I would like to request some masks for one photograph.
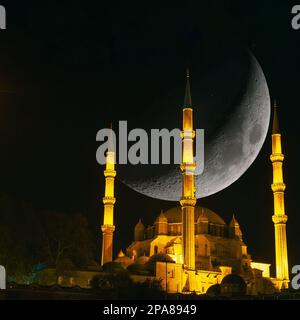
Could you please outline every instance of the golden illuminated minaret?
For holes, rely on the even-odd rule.
[[[113,139],[112,134],[108,141],[108,149],[106,155],[106,167],[104,171],[105,181],[105,196],[103,197],[104,211],[104,219],[103,224],[101,228],[103,236],[102,242],[102,246],[101,265],[105,264],[104,263],[112,261],[113,253],[113,233],[115,229],[113,216],[114,214],[114,205],[116,200],[114,196],[114,182],[116,174],[115,165],[115,153]]]
[[[286,229],[287,215],[285,214],[284,197],[284,192],[286,187],[283,181],[283,164],[284,156],[282,152],[281,137],[279,126],[276,102],[274,108],[272,135],[272,153],[270,157],[273,168],[273,182],[271,186],[274,197],[274,214],[272,217],[275,229],[275,241],[276,263],[276,277],[282,284],[282,288],[288,288],[289,278],[288,263],[287,246]]]
[[[182,209],[182,238],[183,258],[183,262],[186,268],[190,270],[195,270],[195,228],[194,213],[196,201],[195,192],[194,174],[196,165],[194,159],[193,144],[195,135],[195,131],[193,129],[193,114],[189,78],[189,70],[187,70],[187,79],[185,97],[183,112],[183,123],[181,136],[182,140],[182,162],[181,166],[182,178],[182,195],[180,202]]]

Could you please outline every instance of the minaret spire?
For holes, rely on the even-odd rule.
[[[283,164],[284,156],[282,152],[281,141],[281,136],[278,123],[277,107],[275,102],[274,109],[272,139],[272,153],[270,157],[273,168],[273,182],[271,186],[274,198],[274,214],[272,218],[275,230],[275,242],[276,264],[276,277],[278,281],[279,289],[286,288],[288,287],[289,277],[287,247],[286,230],[286,223],[288,218],[285,213],[284,198],[284,193],[286,186],[283,180]]]
[[[194,160],[193,147],[195,132],[193,129],[193,114],[189,78],[189,70],[187,70],[187,80],[185,98],[183,113],[183,121],[181,137],[182,137],[182,162],[180,167],[182,174],[182,195],[180,202],[182,209],[182,238],[183,260],[183,264],[189,274],[187,282],[190,292],[194,290],[195,254],[195,221],[194,214],[196,202],[194,175],[196,165]]]
[[[276,99],[274,102],[274,114],[273,119],[272,134],[280,134],[279,126],[279,122],[277,112],[278,105],[277,107]]]
[[[110,134],[108,138],[108,149],[106,155],[106,167],[104,171],[105,181],[105,196],[103,197],[104,211],[104,217],[103,224],[101,228],[103,236],[102,242],[102,246],[101,265],[105,264],[104,263],[112,261],[113,253],[113,233],[115,229],[114,222],[114,205],[116,200],[114,196],[114,181],[116,174],[115,167],[115,163],[114,136],[111,124],[111,130]]]
[[[189,68],[187,68],[186,73],[186,89],[185,94],[184,107],[187,108],[192,108],[191,90],[190,87],[190,75]]]

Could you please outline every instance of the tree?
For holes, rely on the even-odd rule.
[[[113,270],[108,270],[94,277],[91,282],[91,286],[95,293],[98,298],[108,299],[108,297],[111,299],[146,299],[144,300],[153,299],[162,299],[164,296],[161,285],[161,281],[156,279],[147,279],[142,282],[134,282],[129,273],[126,269],[118,269],[114,268]]]
[[[30,254],[29,249],[28,243],[21,240],[8,224],[0,224],[0,264],[5,266],[7,272],[8,280],[20,283],[23,283],[28,281],[31,275],[32,257]]]
[[[47,212],[43,221],[42,224],[40,255],[48,262],[49,266],[56,268],[60,272],[71,269],[75,267],[81,267],[89,265],[93,260],[93,254],[94,246],[90,232],[88,228],[88,223],[86,218],[80,214],[69,215],[55,212]]]

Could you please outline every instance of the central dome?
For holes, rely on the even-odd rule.
[[[211,223],[219,225],[226,225],[223,219],[216,213],[209,209],[200,206],[196,206],[195,209],[195,220],[196,222],[200,215],[202,215],[206,218],[207,218],[209,223]],[[181,223],[182,221],[182,211],[181,207],[178,206],[170,209],[164,212],[165,217],[167,218],[169,223]]]

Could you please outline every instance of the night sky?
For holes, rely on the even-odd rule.
[[[129,120],[132,127],[152,128],[172,126],[168,121],[170,108],[174,110],[172,117],[180,124],[185,82],[184,75],[186,66],[190,65],[192,77],[192,94],[195,111],[201,115],[201,95],[197,89],[211,68],[222,63],[222,52],[236,52],[235,48],[242,46],[251,50],[264,71],[272,99],[278,100],[280,125],[283,138],[284,166],[284,177],[286,185],[286,212],[289,217],[287,228],[289,260],[290,266],[300,263],[300,254],[297,246],[300,242],[297,185],[299,178],[299,108],[300,32],[291,28],[291,9],[293,4],[288,1],[226,1],[142,2],[124,1],[120,3],[94,1],[45,1],[37,3],[29,0],[7,4],[7,30],[0,30],[0,192],[13,195],[40,208],[72,213],[81,212],[88,217],[92,231],[96,234],[100,229],[103,211],[101,198],[104,190],[103,168],[96,163],[95,155],[98,144],[95,139],[98,130],[120,120]],[[214,210],[228,223],[233,213],[240,223],[248,249],[255,260],[274,263],[273,201],[271,188],[272,168],[270,160],[271,142],[269,134],[257,159],[249,169],[237,182],[219,193],[198,201],[202,205]],[[127,246],[133,238],[133,227],[140,216],[146,224],[151,223],[159,212],[178,204],[144,197],[116,181],[116,188],[115,237],[116,251]],[[224,83],[220,90],[226,92],[235,89]],[[207,65],[208,47],[214,52]],[[124,166],[117,171],[122,176],[128,170]],[[218,109],[209,111],[218,115]]]

